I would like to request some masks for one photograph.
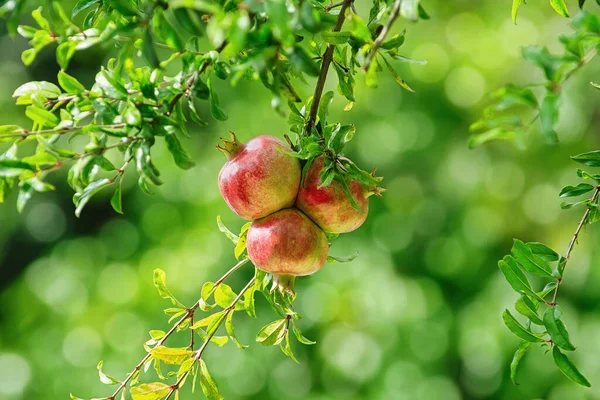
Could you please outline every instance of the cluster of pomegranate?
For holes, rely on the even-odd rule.
[[[259,136],[243,144],[231,132],[232,140],[223,140],[223,144],[217,147],[229,158],[220,171],[218,180],[220,192],[231,209],[241,218],[253,221],[247,233],[247,249],[249,258],[259,269],[273,274],[275,288],[293,293],[293,282],[295,277],[313,274],[323,266],[327,259],[329,245],[325,232],[337,234],[353,231],[363,224],[367,217],[369,190],[354,180],[348,185],[360,211],[353,207],[341,184],[335,180],[326,187],[321,187],[320,172],[324,165],[324,157],[317,158],[311,163],[301,186],[301,165],[298,159],[289,154],[290,146],[276,137],[267,135]]]

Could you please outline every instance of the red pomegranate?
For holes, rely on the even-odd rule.
[[[306,174],[304,186],[300,187],[296,201],[295,206],[301,210],[326,232],[331,233],[345,233],[355,230],[365,222],[368,214],[368,200],[369,192],[356,180],[348,184],[351,193],[360,210],[354,208],[343,189],[342,184],[334,180],[328,187],[319,187],[322,183],[319,175],[324,165],[324,157],[319,157],[314,160]]]
[[[300,161],[281,150],[290,150],[289,145],[274,136],[265,135],[256,137],[244,144],[240,143],[231,131],[232,141],[223,140],[223,146],[216,146],[229,158],[219,173],[219,188],[222,196],[233,211],[242,218],[249,220],[259,219],[282,209],[292,206],[297,195],[301,174]]]
[[[277,212],[266,217],[253,222],[247,233],[247,251],[250,259],[258,269],[274,274],[274,287],[293,293],[293,281],[296,276],[303,276],[315,273],[323,266],[327,259],[328,249],[328,242],[324,232],[299,210],[295,208],[289,208]]]

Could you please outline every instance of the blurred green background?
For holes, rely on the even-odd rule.
[[[376,91],[359,85],[354,109],[343,113],[344,102],[337,97],[330,120],[356,123],[358,133],[347,151],[364,169],[378,168],[388,190],[382,199],[372,198],[370,217],[362,229],[338,239],[330,251],[335,256],[359,251],[359,258],[349,264],[328,264],[317,275],[297,281],[297,308],[304,317],[298,324],[317,345],[293,347],[301,363],[297,366],[276,348],[265,348],[253,341],[257,330],[275,317],[263,298],[258,298],[258,320],[237,316],[237,336],[251,347],[243,352],[230,343],[222,348],[210,347],[205,358],[226,399],[382,400],[386,399],[437,400],[480,399],[600,399],[600,277],[597,226],[586,229],[574,253],[560,297],[573,341],[579,346],[574,359],[592,383],[592,389],[581,389],[561,375],[540,348],[530,351],[521,367],[519,387],[510,383],[508,366],[519,341],[502,324],[501,311],[517,299],[497,268],[497,260],[509,251],[513,237],[543,242],[563,252],[583,211],[560,211],[558,193],[563,185],[578,182],[570,155],[598,148],[598,96],[588,82],[594,79],[599,63],[593,62],[567,84],[558,131],[562,144],[554,147],[543,145],[534,132],[530,146],[522,151],[503,141],[468,151],[467,126],[479,116],[488,92],[507,82],[523,83],[539,80],[539,70],[521,62],[520,46],[542,43],[559,52],[558,33],[568,31],[568,21],[556,15],[545,2],[522,7],[517,27],[510,20],[510,3],[493,0],[423,0],[433,19],[415,24],[397,23],[395,29],[409,28],[403,55],[430,61],[426,66],[397,64],[401,76],[417,91],[413,94],[402,90],[389,76]],[[145,355],[142,346],[150,329],[167,329],[162,309],[169,306],[152,287],[152,269],[166,270],[170,289],[186,304],[194,303],[205,280],[215,280],[235,262],[230,242],[216,229],[217,214],[234,231],[244,223],[227,208],[217,189],[217,174],[225,158],[213,147],[229,129],[245,140],[260,134],[284,135],[287,122],[270,109],[270,96],[260,84],[245,81],[234,89],[219,81],[223,105],[231,119],[200,129],[189,126],[194,139],[186,142],[199,166],[185,173],[174,166],[166,149],[155,146],[155,160],[167,179],[161,191],[151,198],[140,193],[132,180],[127,182],[124,200],[125,216],[115,215],[108,203],[109,192],[96,197],[77,220],[65,176],[56,175],[57,192],[34,197],[22,215],[16,214],[14,195],[0,206],[0,400],[67,399],[70,392],[84,398],[108,396],[113,390],[99,383],[95,367],[103,359],[107,373],[122,378]],[[22,108],[13,105],[13,89],[29,80],[54,80],[58,69],[51,51],[44,52],[29,69],[19,62],[27,41],[10,37],[0,27],[0,124],[26,123]],[[76,55],[69,72],[89,85],[111,49],[93,49]],[[238,291],[252,272],[250,267],[229,282]],[[311,94],[312,83],[298,88],[304,97]],[[327,87],[335,89],[336,77],[331,74]],[[184,345],[186,334],[171,343]],[[368,3],[359,2],[359,11],[366,12]],[[181,398],[203,398],[201,392]]]

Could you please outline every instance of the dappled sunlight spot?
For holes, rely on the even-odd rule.
[[[409,147],[405,146],[409,150],[422,150],[430,145],[436,133],[436,126],[431,116],[423,112],[411,112],[409,113],[401,113],[399,119],[400,126],[402,126],[402,136],[405,133],[406,127],[415,128],[414,135],[414,139],[411,140]],[[413,125],[407,125],[408,121],[412,121]]]
[[[372,234],[377,245],[382,248],[394,252],[398,252],[407,248],[410,244],[413,238],[413,228],[414,224],[407,216],[391,213],[385,213],[377,217],[373,224]],[[398,228],[402,226],[402,230]]]
[[[259,362],[245,355],[242,359],[238,373],[230,375],[229,380],[229,387],[237,396],[248,396],[256,394],[262,390],[266,383],[266,372],[264,366]]]
[[[415,400],[461,400],[462,398],[459,388],[448,378],[444,376],[434,376],[436,377],[427,378],[421,381]]]
[[[71,271],[66,267],[57,265],[57,263],[51,262],[46,258],[42,258],[37,260],[28,267],[26,274],[26,280],[31,291],[41,300],[58,313],[74,315],[80,313],[87,307],[88,297],[88,291],[84,283]]]
[[[468,149],[461,141],[459,144],[455,145],[450,149],[447,158],[438,168],[436,176],[436,184],[443,189],[445,195],[455,198],[463,198],[474,194],[470,189],[480,183],[483,179],[490,167],[490,159],[486,152],[479,150],[476,153]]]
[[[539,31],[535,25],[529,20],[525,16],[521,15],[518,19],[518,24],[515,26],[511,20],[507,18],[505,23],[502,25],[500,33],[498,36],[500,43],[505,54],[517,58],[521,57],[521,47],[538,43]],[[535,12],[532,6],[528,11],[531,12]]]
[[[402,319],[401,305],[405,299],[401,299],[403,295],[399,293],[397,279],[389,273],[381,271],[374,270],[369,273],[369,279],[364,279],[359,286],[350,292],[349,300],[352,306],[347,311],[343,308],[339,311],[346,316],[345,320],[351,321],[360,319],[371,326],[386,325],[391,321]]]
[[[130,266],[125,264],[114,264],[108,266],[101,271],[98,278],[97,289],[100,296],[108,303],[125,304],[130,302],[137,298],[139,289],[138,278],[137,272]]]
[[[566,399],[571,400],[588,400],[596,397],[590,397],[590,390],[591,389],[585,388],[569,382],[564,382],[566,383],[561,383],[552,388],[546,400],[562,400]],[[591,390],[595,390],[592,386]]]
[[[130,222],[120,219],[113,219],[104,225],[101,230],[99,236],[103,241],[109,256],[114,259],[124,259],[133,255],[139,246],[140,240],[140,235],[136,226]]]
[[[4,52],[5,51],[14,47],[14,40],[8,36],[4,36],[0,38],[0,48],[3,48],[3,59],[0,65],[0,92],[7,94],[12,93],[16,89],[15,82],[25,82],[28,78],[27,70],[23,68],[22,64],[5,58],[6,54]],[[0,99],[0,104],[8,104],[13,105],[14,99],[8,96],[2,96]],[[19,118],[23,118],[20,115]]]
[[[526,193],[522,205],[526,216],[532,221],[539,224],[550,224],[554,222],[558,219],[560,211],[558,194],[559,192],[558,188],[549,183],[541,183],[531,187]]]
[[[104,337],[106,342],[112,347],[122,352],[139,352],[141,345],[130,345],[133,344],[143,343],[146,339],[145,324],[138,315],[131,312],[121,312],[113,314],[106,322],[104,326]]]
[[[148,280],[152,275],[155,268],[165,269],[169,264],[170,257],[171,252],[168,248],[164,247],[153,247],[144,252],[140,257],[138,269],[138,273],[142,278]]]
[[[100,335],[93,329],[89,327],[79,327],[72,330],[65,338],[63,342],[63,354],[65,359],[74,366],[90,368],[95,366],[100,358],[103,345],[103,341]]]
[[[205,204],[220,199],[220,195],[217,183],[217,176],[218,172],[222,166],[225,159],[221,154],[216,154],[215,157],[208,157],[204,155],[202,164],[197,166],[182,176],[181,183],[181,192],[185,200],[194,204]]]
[[[486,26],[480,16],[474,13],[464,12],[455,15],[446,23],[446,37],[450,45],[461,52],[472,52],[473,48],[478,45],[482,35],[485,35]]]
[[[504,223],[497,210],[492,210],[483,206],[468,210],[463,220],[463,234],[466,240],[473,245],[481,247],[488,247],[498,242],[504,233]]]
[[[388,399],[392,398],[397,399],[396,394],[406,396],[397,398],[401,399],[414,399],[416,390],[423,379],[423,373],[418,364],[411,363],[403,360],[393,363],[384,373],[384,386],[389,395]]]
[[[25,218],[25,222],[28,232],[34,240],[41,242],[52,242],[60,238],[64,233],[66,229],[66,219],[63,210],[55,204],[50,202],[43,202],[36,204],[30,208]]]
[[[468,330],[461,330],[461,337],[459,343],[459,351],[462,357],[464,366],[472,375],[484,378],[488,378],[501,373],[502,359],[500,348],[495,332],[490,330],[480,318],[478,322],[471,320]],[[503,327],[497,326],[498,330]]]
[[[430,362],[435,361],[441,358],[447,350],[449,333],[447,328],[436,322],[425,321],[413,326],[410,336],[410,349],[415,356],[421,360]]]
[[[51,259],[56,263],[62,263],[66,260],[78,271],[90,271],[97,267],[102,267],[106,264],[107,250],[101,241],[93,237],[80,237],[67,241],[63,241],[58,244],[52,252]]]
[[[445,226],[447,211],[445,206],[439,199],[433,198],[421,199],[412,211],[411,216],[414,220],[420,221],[420,223],[415,225],[415,232],[423,235],[432,236],[439,234]]]
[[[370,165],[376,163],[383,168],[384,164],[398,163],[398,156],[401,150],[402,137],[398,133],[394,126],[387,122],[377,122],[372,125],[369,134],[363,135],[357,135],[356,140],[358,141],[356,146],[359,156],[365,164]]]
[[[383,199],[388,209],[399,214],[407,214],[411,212],[413,208],[417,207],[420,203],[423,197],[423,186],[417,176],[399,176],[394,178],[386,184],[386,192]]]
[[[274,398],[300,398],[304,399],[311,389],[312,385],[312,381],[310,373],[305,363],[297,364],[288,359],[281,362],[276,366],[272,370],[269,388]]]
[[[298,303],[300,315],[303,315],[303,325],[307,325],[307,321],[311,325],[318,322],[319,324],[326,323],[335,318],[339,310],[340,296],[336,286],[322,282],[314,282],[304,288],[302,296],[298,298],[299,304]],[[330,268],[336,268],[336,265],[331,265]]]
[[[419,320],[426,319],[428,310],[426,298],[422,288],[414,280],[408,279],[400,281],[401,285],[395,285],[400,287],[395,289],[395,294],[396,298],[395,303],[398,308],[397,315],[397,321],[404,323],[411,323]]]
[[[31,373],[30,366],[27,360],[21,356],[13,353],[0,353],[0,395],[15,396],[20,394],[28,384],[31,377]]]
[[[178,243],[181,229],[181,215],[179,211],[174,205],[164,202],[157,202],[147,207],[144,211],[141,220],[141,228],[145,235],[154,241],[162,243],[169,242]]]
[[[502,383],[503,378],[502,373],[495,374],[490,376],[483,377],[472,373],[471,370],[466,369],[461,371],[460,380],[461,384],[465,386],[466,390],[471,394],[479,398],[484,398],[493,395],[498,389]]]
[[[519,197],[522,192],[525,182],[525,175],[523,169],[518,165],[510,161],[499,161],[494,163],[494,166],[487,171],[485,183],[486,187],[489,194],[500,200],[506,201],[513,200]]]
[[[579,141],[581,139],[588,128],[590,116],[586,114],[579,101],[571,96],[563,96],[561,99],[561,103],[558,122],[555,129],[559,136],[560,141],[564,143],[573,143]]]
[[[432,43],[423,43],[414,49],[411,55],[411,59],[422,60],[427,60],[427,64],[425,65],[410,64],[411,71],[414,76],[424,82],[429,83],[434,83],[440,81],[447,75],[450,65],[449,57],[445,49],[440,45]]]
[[[439,276],[446,277],[453,277],[459,275],[466,266],[466,261],[465,244],[459,238],[453,237],[436,237],[427,244],[424,255],[425,263],[429,271]]]
[[[369,335],[365,333],[351,330],[343,327],[337,327],[328,331],[322,340],[323,345],[319,348],[322,354],[328,364],[334,367],[346,376],[356,382],[363,382],[371,378],[376,374],[380,367],[381,359],[381,350],[378,343]]]
[[[471,107],[478,103],[486,92],[486,84],[485,80],[479,71],[471,67],[464,66],[456,68],[450,72],[446,79],[445,86],[445,93],[449,100],[455,105],[461,107]]]

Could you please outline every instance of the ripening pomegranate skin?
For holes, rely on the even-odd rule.
[[[248,220],[258,219],[293,205],[296,197],[301,176],[301,169],[299,161],[295,158],[279,150],[290,149],[288,145],[276,137],[265,135],[256,137],[244,144],[238,141],[232,132],[232,141],[224,141],[224,145],[217,147],[228,156],[228,160],[220,171],[218,181],[221,194],[231,209],[242,218]]]
[[[298,209],[294,208],[289,208],[277,212],[259,220],[254,221],[248,231],[247,238],[247,249],[249,257],[256,267],[274,275],[274,288],[280,285],[280,290],[286,290],[293,293],[293,277],[298,276],[303,276],[315,273],[323,266],[327,259],[328,249],[328,241],[323,231]]]
[[[343,189],[341,183],[334,180],[328,187],[319,188],[322,182],[319,175],[324,163],[324,157],[319,157],[313,161],[307,172],[304,183],[304,187],[300,186],[295,206],[307,215],[327,233],[344,233],[353,231],[362,225],[367,218],[369,205],[368,200],[369,192],[357,181],[353,181],[348,184],[351,194],[361,211],[354,208]]]

